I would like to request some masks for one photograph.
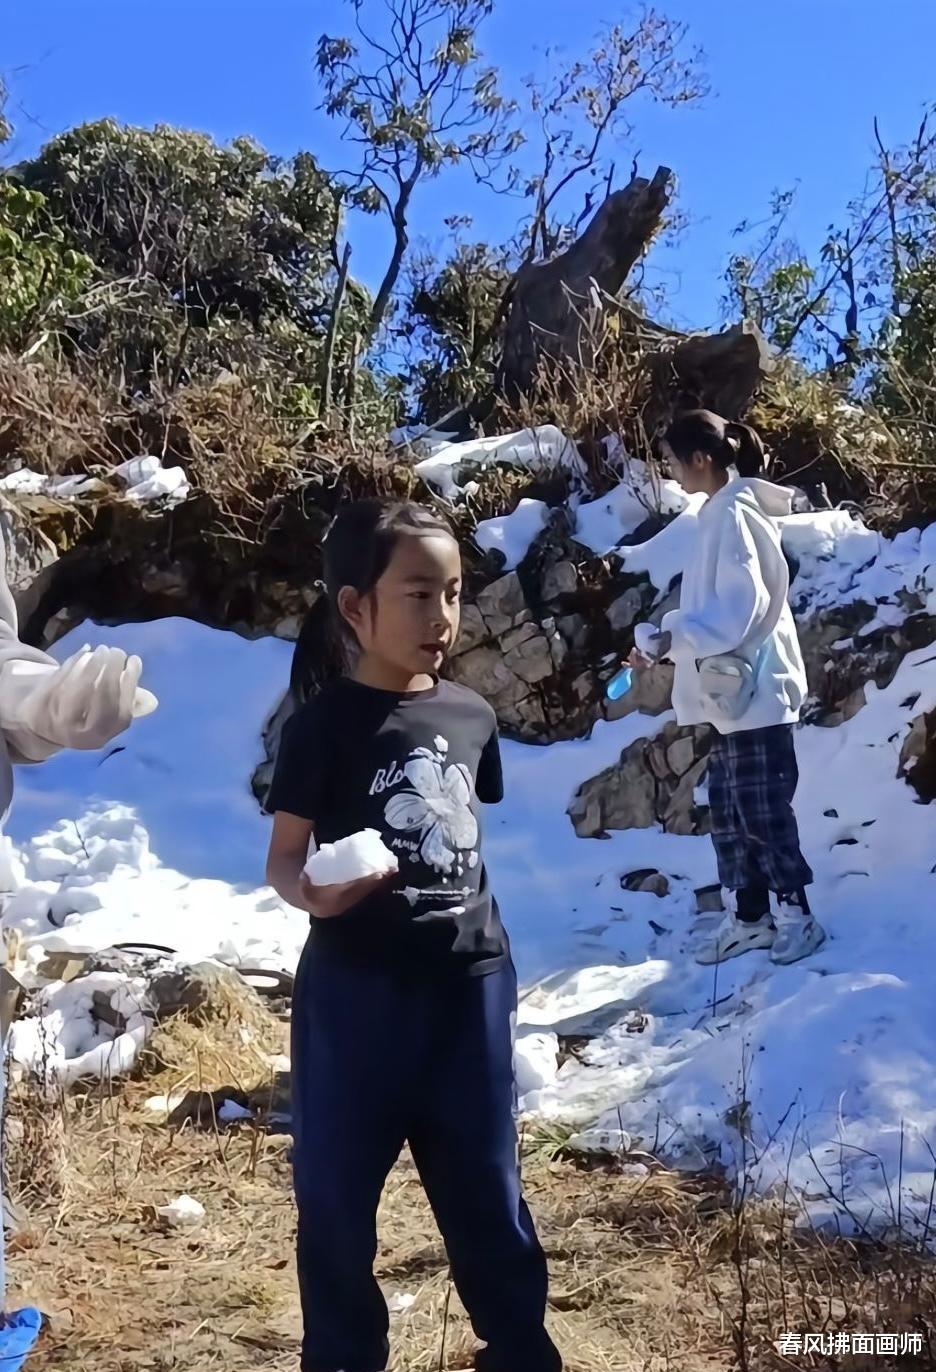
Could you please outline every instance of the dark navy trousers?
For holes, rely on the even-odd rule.
[[[292,1065],[295,1188],[298,1206],[298,1270],[304,1325],[301,1372],[381,1372],[388,1359],[388,1312],[372,1270],[377,1249],[376,1214],[383,1185],[404,1144],[408,1142],[446,1246],[455,1285],[483,1348],[476,1357],[477,1372],[556,1372],[562,1362],[544,1327],[547,1292],[546,1261],[520,1190],[514,1112],[511,1017],[516,1007],[516,976],[511,964],[487,975],[470,977],[349,964],[310,942],[301,959],[293,998]]]

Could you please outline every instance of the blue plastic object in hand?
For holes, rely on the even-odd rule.
[[[623,666],[608,682],[606,689],[607,698],[612,701],[616,701],[623,697],[631,688],[633,677],[632,669],[628,666]]]

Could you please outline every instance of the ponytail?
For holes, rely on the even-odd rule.
[[[741,476],[750,477],[762,474],[766,470],[767,454],[763,441],[752,427],[739,421],[727,421],[711,411],[699,409],[684,412],[675,419],[665,433],[666,442],[680,462],[689,464],[696,453],[703,453],[723,471],[735,466]]]
[[[737,421],[729,421],[725,426],[725,436],[727,444],[734,449],[734,465],[741,476],[750,477],[762,475],[766,469],[767,457],[765,446],[759,435],[750,425]]]

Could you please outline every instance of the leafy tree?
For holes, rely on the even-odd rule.
[[[513,167],[513,182],[534,205],[523,233],[522,260],[551,257],[611,189],[616,167],[607,150],[620,147],[635,134],[630,112],[639,97],[673,108],[698,102],[708,91],[701,52],[687,50],[688,27],[650,9],[644,11],[633,26],[613,25],[584,58],[565,63],[558,53],[547,54],[551,74],[544,85],[531,76],[524,84],[529,93],[525,124],[530,130],[528,146],[540,159],[532,173],[520,165]]]
[[[70,246],[51,218],[42,196],[0,175],[0,301],[0,344],[17,352],[27,349],[42,336],[43,331],[53,331],[61,325],[89,282],[94,268],[90,259]]]
[[[410,284],[399,332],[410,357],[406,380],[412,394],[419,418],[430,423],[467,401],[482,388],[492,369],[497,343],[497,322],[512,273],[507,250],[479,242],[457,244],[451,256],[441,265],[431,254],[417,258],[410,270]]]
[[[765,236],[751,249],[734,255],[728,268],[728,312],[740,310],[761,322],[780,348],[812,361],[824,359],[829,369],[851,368],[861,383],[891,355],[910,362],[919,344],[928,349],[927,283],[936,255],[936,128],[932,111],[926,112],[911,143],[893,150],[886,147],[875,122],[878,156],[870,171],[864,193],[850,204],[843,224],[832,224],[814,261],[793,241],[782,236],[793,201],[792,192],[774,195]],[[736,233],[749,233],[752,226],[742,223]]]
[[[339,191],[308,152],[282,162],[246,138],[223,147],[204,135],[162,126],[147,131],[106,120],[64,132],[16,172],[24,189],[40,193],[70,242],[93,261],[107,288],[72,332],[74,346],[134,386],[172,388],[190,375],[226,367],[268,382],[273,391],[289,391],[291,405],[316,407],[315,383],[332,304]],[[370,302],[358,285],[349,283],[337,344],[339,363],[348,365]]]
[[[320,327],[327,307],[326,277],[337,209],[334,186],[308,153],[286,164],[245,138],[223,148],[204,135],[162,126],[150,131],[105,120],[69,131],[53,139],[36,159],[18,168],[23,184],[44,194],[52,211],[76,243],[110,276],[158,282],[191,323],[204,324],[217,315],[248,318],[255,327],[271,316],[286,316],[311,329]]]
[[[483,65],[476,43],[478,29],[493,9],[493,0],[381,0],[373,5],[365,28],[363,0],[351,0],[356,38],[323,36],[318,44],[317,67],[324,91],[324,111],[342,122],[344,137],[358,151],[355,165],[341,173],[349,178],[352,203],[369,212],[386,212],[393,230],[393,248],[370,311],[370,336],[374,336],[387,314],[407,252],[412,201],[421,183],[439,176],[445,169],[464,162],[482,180],[490,178],[518,146],[521,138],[513,123],[514,105],[500,94],[496,70]]]
[[[10,138],[12,130],[11,126],[6,116],[5,109],[7,97],[7,92],[5,84],[0,79],[0,147]]]
[[[787,235],[787,224],[795,203],[795,191],[787,190],[773,192],[767,223],[755,226],[763,231],[761,237],[750,246],[731,254],[725,276],[727,290],[723,303],[725,317],[733,321],[739,316],[756,323],[775,347],[783,351],[791,347],[802,328],[804,311],[808,311],[817,291],[817,268],[810,263],[794,238]],[[810,346],[816,344],[815,333],[827,327],[829,300],[814,302]],[[754,226],[743,220],[733,231],[736,238],[749,237]]]

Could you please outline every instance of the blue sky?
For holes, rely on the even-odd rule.
[[[712,94],[702,108],[680,111],[643,110],[633,144],[614,150],[622,173],[636,154],[644,173],[665,162],[679,174],[681,205],[692,221],[676,247],[656,253],[653,264],[670,285],[672,315],[681,324],[706,325],[715,321],[733,225],[764,216],[772,188],[800,185],[794,228],[806,245],[820,244],[827,226],[860,190],[873,150],[872,120],[876,114],[889,142],[910,135],[926,101],[936,99],[936,0],[687,0],[662,0],[661,10],[690,24],[692,38],[707,52]],[[344,0],[130,0],[7,0],[0,46],[0,68],[13,92],[10,111],[18,131],[12,154],[25,157],[53,133],[78,122],[107,115],[140,124],[166,122],[206,130],[220,139],[248,132],[278,154],[307,147],[335,167],[345,160],[336,129],[317,113],[312,56],[319,33],[348,30]],[[580,53],[604,25],[626,16],[625,7],[606,0],[501,0],[481,38],[483,50],[515,88],[539,64],[548,45]],[[414,209],[414,232],[438,248],[445,244],[444,216],[456,212],[473,214],[478,235],[494,240],[509,237],[519,212],[516,202],[495,199],[460,178],[430,185]],[[378,223],[356,229],[353,271],[371,283],[384,265],[385,241]]]

